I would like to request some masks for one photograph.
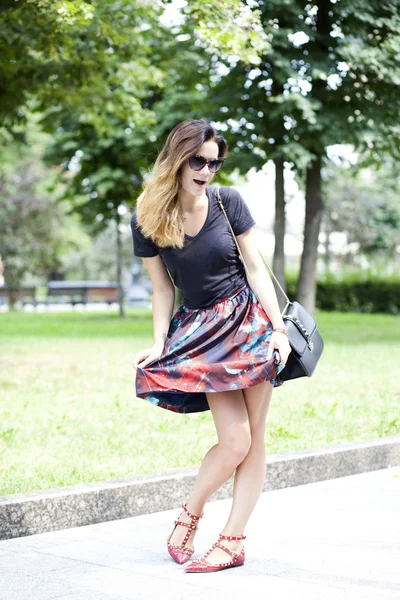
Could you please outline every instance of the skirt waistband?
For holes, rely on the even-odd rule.
[[[234,298],[237,295],[245,289],[249,287],[248,283],[246,282],[238,288],[229,294],[219,299],[215,302],[214,303],[204,307],[194,308],[190,308],[182,304],[182,308],[186,311],[184,312],[193,312],[201,310],[206,310],[210,309],[219,304],[227,301]]]

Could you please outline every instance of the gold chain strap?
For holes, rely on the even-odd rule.
[[[288,308],[292,303],[276,277],[273,272],[271,268],[267,262],[263,257],[259,251],[261,257],[267,267],[269,272],[277,284],[282,293],[286,300],[286,304],[284,309],[281,315],[286,317],[286,312]],[[220,194],[219,188],[217,188],[217,198],[221,208],[227,220],[232,233],[232,235],[238,249],[240,257],[247,272],[249,272],[243,256],[242,254],[231,225],[229,219],[227,215],[221,199]]]

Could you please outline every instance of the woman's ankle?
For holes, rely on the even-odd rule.
[[[227,527],[223,530],[220,532],[222,536],[232,537],[234,538],[244,536],[245,534],[243,533],[244,527],[238,526],[235,527]],[[222,541],[226,541],[224,538]],[[243,538],[242,540],[239,541],[243,541]]]
[[[200,504],[192,501],[193,500],[188,500],[185,504],[186,507],[188,511],[189,512],[194,516],[200,516],[203,514],[204,508],[204,504]]]

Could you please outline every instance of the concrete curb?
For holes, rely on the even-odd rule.
[[[190,495],[199,467],[189,469],[168,471],[162,474],[98,482],[0,497],[0,539],[8,539],[131,517],[176,508]],[[400,437],[389,437],[366,442],[340,444],[323,448],[272,455],[267,458],[267,474],[262,491],[267,491],[289,487],[382,469],[391,466],[400,466]],[[209,501],[232,498],[233,481],[233,476],[212,496]]]

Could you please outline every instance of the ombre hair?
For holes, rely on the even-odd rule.
[[[190,156],[195,155],[203,143],[213,140],[218,146],[218,157],[224,158],[227,153],[227,142],[210,124],[203,120],[190,119],[179,123],[170,133],[148,177],[143,184],[143,190],[137,201],[136,218],[137,224],[145,237],[149,238],[160,247],[167,247],[182,248],[185,240],[182,209],[178,200],[178,193],[181,187],[180,178],[182,168]]]

